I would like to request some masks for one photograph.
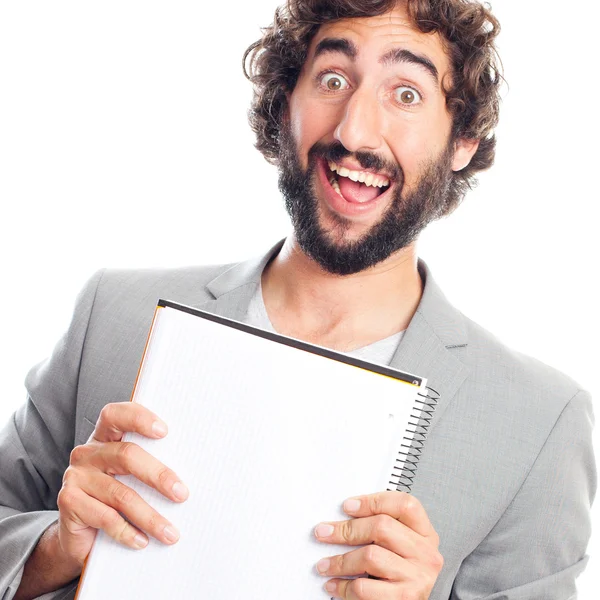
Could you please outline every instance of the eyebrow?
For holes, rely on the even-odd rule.
[[[378,62],[384,66],[389,66],[394,64],[405,63],[417,65],[426,70],[434,82],[436,86],[439,85],[439,74],[438,70],[432,61],[427,57],[402,48],[395,48],[390,50],[380,57]],[[346,38],[338,38],[328,37],[319,41],[314,51],[313,62],[322,54],[333,53],[342,53],[354,62],[358,55],[358,48],[352,41]]]
[[[328,53],[341,53],[345,55],[353,61],[355,60],[358,53],[357,46],[351,41],[345,38],[339,38],[325,37],[317,45],[314,52],[313,63],[320,55]]]
[[[438,70],[432,61],[425,56],[413,52],[406,49],[397,48],[389,51],[380,58],[379,61],[382,65],[387,66],[399,63],[405,63],[414,64],[423,67],[430,75],[436,85],[439,85],[438,76]]]

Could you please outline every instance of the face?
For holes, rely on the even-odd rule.
[[[446,107],[441,83],[450,73],[449,60],[437,35],[424,34],[413,28],[402,4],[392,11],[377,17],[346,19],[321,26],[309,47],[307,58],[294,90],[288,97],[289,111],[281,126],[279,163],[280,171],[279,183],[301,249],[329,272],[343,274],[359,272],[382,261],[411,244],[430,221],[442,215],[453,170],[465,168],[476,149],[476,143],[450,139],[452,121]]]

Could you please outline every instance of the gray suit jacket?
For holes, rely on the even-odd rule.
[[[585,552],[590,533],[590,506],[596,490],[596,473],[591,438],[593,419],[590,396],[575,381],[537,360],[511,350],[448,303],[422,260],[418,265],[425,284],[421,301],[391,363],[394,367],[426,377],[441,396],[418,469],[412,493],[423,503],[440,537],[445,564],[431,596],[432,600],[451,599],[522,600],[529,599],[562,600],[575,597],[575,579],[588,562]],[[0,433],[0,599],[11,599],[19,584],[24,564],[44,530],[58,517],[56,499],[72,447],[86,442],[105,403],[129,400],[157,299],[161,297],[243,321],[265,263],[280,247],[281,241],[262,258],[238,264],[166,270],[113,270],[95,273],[79,296],[70,327],[49,359],[33,368],[25,379],[29,397]],[[43,598],[73,598],[74,583]]]

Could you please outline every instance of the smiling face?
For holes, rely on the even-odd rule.
[[[450,75],[450,63],[437,34],[424,34],[413,27],[403,5],[399,4],[394,10],[381,16],[346,19],[322,25],[310,44],[307,57],[293,92],[288,95],[289,112],[281,127],[280,144],[280,185],[301,249],[332,273],[347,274],[360,271],[381,261],[413,242],[426,225],[443,214],[452,171],[466,166],[477,147],[476,142],[450,139],[452,119],[446,108],[441,82]]]

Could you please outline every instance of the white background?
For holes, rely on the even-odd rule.
[[[68,323],[75,296],[85,281],[98,267],[185,265],[237,260],[262,252],[289,230],[276,183],[276,171],[256,152],[246,118],[251,90],[240,69],[243,51],[271,21],[277,1],[199,3],[187,1],[17,2],[0,2],[0,291],[4,319],[1,358],[0,423],[24,400],[23,379],[29,367],[47,355]],[[452,302],[471,318],[496,334],[502,341],[571,375],[598,400],[598,383],[592,376],[598,363],[596,313],[593,309],[597,267],[591,263],[597,227],[598,122],[595,86],[598,53],[595,28],[599,15],[595,4],[532,3],[497,0],[492,5],[503,26],[499,46],[510,88],[504,92],[496,166],[480,178],[480,185],[450,218],[431,225],[421,238],[419,252]],[[581,598],[591,599],[600,564],[595,537],[589,548],[593,561],[579,581]]]

